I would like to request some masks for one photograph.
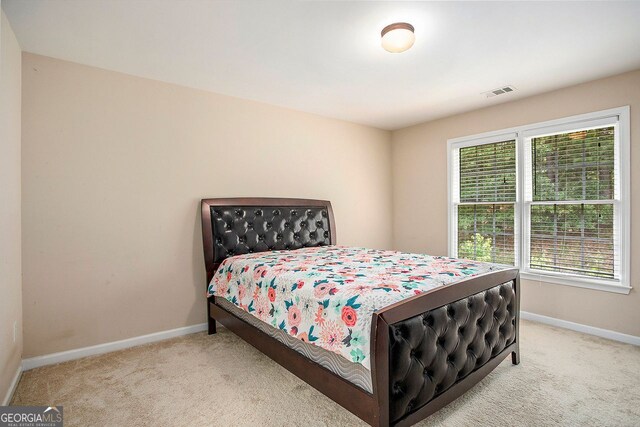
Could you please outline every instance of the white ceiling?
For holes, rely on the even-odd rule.
[[[30,52],[127,73],[393,130],[420,122],[630,70],[640,68],[640,2],[372,2],[153,0],[2,0],[2,5],[24,51]],[[415,47],[402,54],[389,54],[380,47],[379,32],[385,25],[398,21],[408,21],[416,27]],[[519,91],[487,100],[481,92],[512,84]]]

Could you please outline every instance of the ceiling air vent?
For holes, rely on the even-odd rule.
[[[499,88],[485,92],[481,93],[487,98],[488,98],[507,93],[512,92],[516,90],[513,86],[506,86]]]

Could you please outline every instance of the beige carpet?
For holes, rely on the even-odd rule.
[[[349,426],[364,425],[360,420],[275,363],[227,330],[221,328],[215,337],[200,333],[122,351],[27,371],[23,374],[12,404],[64,405],[65,424],[69,426],[137,426],[150,425],[173,426]],[[522,321],[522,364],[511,366],[510,358],[467,394],[419,425],[424,426],[543,426],[547,425],[596,426],[640,426],[640,348],[530,322]]]

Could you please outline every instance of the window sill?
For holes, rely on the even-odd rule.
[[[595,280],[586,278],[564,277],[535,272],[520,270],[520,278],[526,280],[542,282],[576,287],[622,294],[628,294],[632,288],[623,284],[609,283],[599,280]]]

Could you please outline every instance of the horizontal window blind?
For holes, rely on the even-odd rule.
[[[458,229],[457,244],[458,257],[482,261],[515,265],[515,252],[516,244],[515,227],[516,175],[516,160],[515,139],[459,148],[458,156],[457,187],[459,191],[456,209]]]
[[[459,198],[460,202],[490,202],[515,201],[516,195],[516,173],[515,140],[506,141],[461,148],[459,154],[459,183],[460,193]]]
[[[529,265],[532,269],[611,279],[617,278],[615,211],[615,178],[617,173],[615,158],[615,125],[597,128],[573,131],[531,138],[531,179],[526,181],[531,187],[526,190],[531,198],[529,214]]]
[[[614,151],[615,141],[614,126],[540,137],[532,139],[531,147],[532,153],[532,193],[534,201],[579,200],[591,200],[614,199]]]
[[[614,206],[603,204],[586,204],[556,205],[531,205],[530,264],[531,268],[543,270],[600,277],[613,279],[615,275],[614,230]]]

